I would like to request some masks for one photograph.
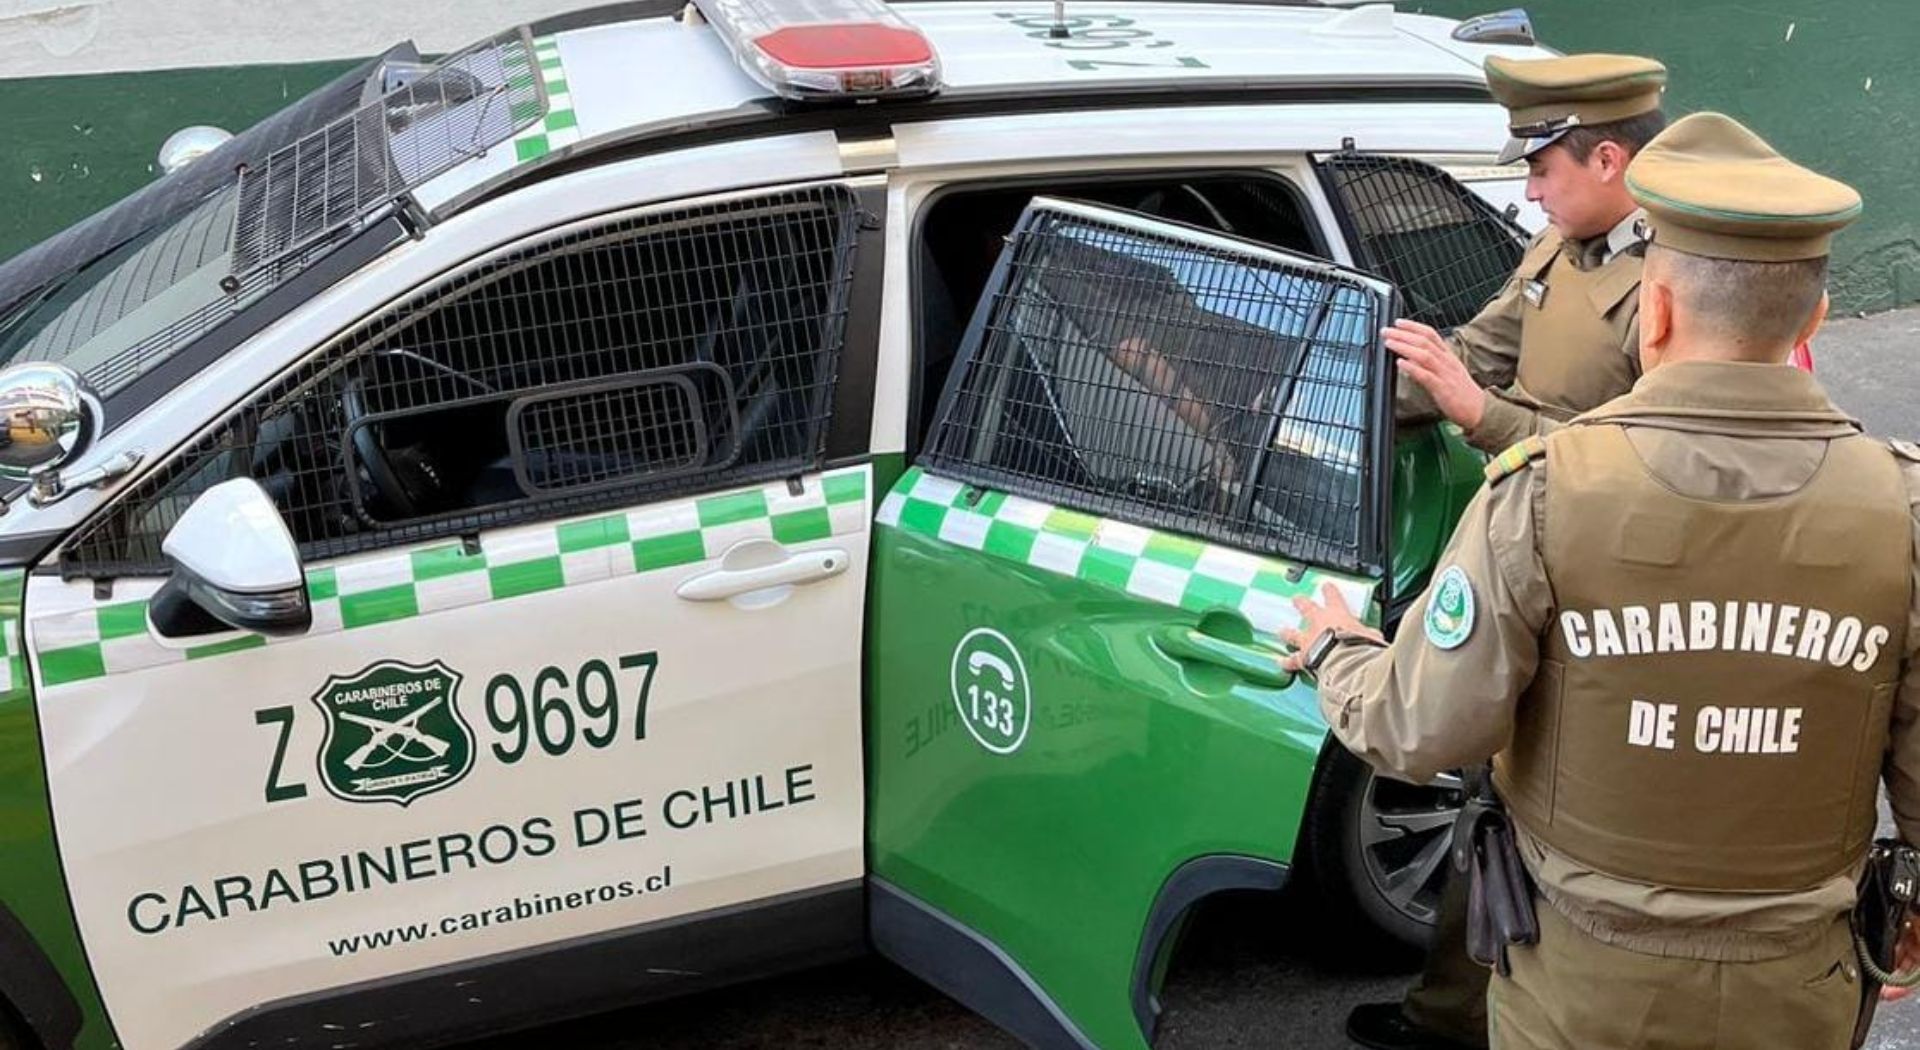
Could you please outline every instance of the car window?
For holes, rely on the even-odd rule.
[[[1393,281],[1402,293],[1403,316],[1445,331],[1468,321],[1501,289],[1518,265],[1529,235],[1497,209],[1441,169],[1410,158],[1345,151],[1322,159],[1317,164],[1331,196],[1337,201],[1357,267]]]
[[[1360,571],[1378,562],[1366,511],[1377,470],[1377,398],[1383,366],[1375,338],[1387,305],[1382,286],[1322,262],[1114,210],[1036,202],[1020,220],[974,319],[943,397],[924,464],[945,474],[1148,526],[1192,533],[1247,548]]]
[[[1104,205],[1253,240],[1277,248],[1326,257],[1308,203],[1293,185],[1271,172],[1176,171],[1104,173],[1098,177],[1051,175],[1043,178],[946,187],[928,200],[915,227],[916,390],[909,417],[908,449],[921,449],[968,320],[1005,240],[1029,202],[1038,194]]]
[[[312,559],[547,516],[799,473],[819,464],[842,340],[858,217],[854,197],[842,186],[824,186],[621,218],[490,258],[406,299],[330,342],[120,501],[76,538],[61,559],[64,572],[97,575],[162,571],[159,542],[193,498],[221,480],[252,476],[271,494],[306,558]]]

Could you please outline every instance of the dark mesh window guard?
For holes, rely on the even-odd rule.
[[[1320,170],[1330,194],[1340,203],[1357,266],[1397,284],[1403,298],[1403,315],[1445,331],[1468,321],[1499,291],[1517,268],[1528,239],[1527,233],[1473,191],[1436,167],[1410,158],[1345,152],[1321,159]]]
[[[842,341],[858,214],[856,201],[843,187],[830,186],[625,218],[493,258],[411,298],[330,342],[87,525],[62,554],[63,573],[100,576],[164,572],[160,541],[197,494],[228,478],[252,476],[272,495],[306,558],[312,559],[798,473],[819,465]]]
[[[1325,263],[1116,211],[1038,200],[1021,218],[967,335],[922,462],[945,475],[1136,523],[1199,535],[1232,545],[1356,571],[1377,567],[1382,552],[1371,527],[1379,469],[1382,371],[1377,332],[1388,310],[1387,291],[1369,280]]]
[[[731,452],[715,456],[710,434],[737,432],[732,390],[723,369],[707,365],[697,369],[674,369],[610,383],[594,381],[519,399],[508,413],[508,437],[521,488],[530,493],[553,494],[619,485],[639,480],[658,481],[703,469],[710,463],[731,458]]]

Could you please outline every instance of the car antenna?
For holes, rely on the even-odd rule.
[[[1071,34],[1065,24],[1065,0],[1054,0],[1053,6],[1054,16],[1054,23],[1049,32],[1049,38],[1054,39],[1064,39],[1069,38]]]

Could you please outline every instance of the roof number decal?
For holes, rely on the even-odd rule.
[[[1043,42],[1042,46],[1058,50],[1081,52],[1116,52],[1128,49],[1150,51],[1177,47],[1174,41],[1156,38],[1154,31],[1139,26],[1134,19],[1112,15],[1084,14],[1065,18],[1059,23],[1069,31],[1065,39],[1054,39],[1052,32],[1056,23],[1051,17],[997,11],[994,16],[1026,31],[1026,36]],[[1067,66],[1075,71],[1090,72],[1109,67],[1207,69],[1208,64],[1195,56],[1155,54],[1148,60],[1132,60],[1076,58],[1068,59]]]

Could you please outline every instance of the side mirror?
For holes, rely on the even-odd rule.
[[[0,372],[0,476],[10,480],[26,480],[55,471],[84,454],[99,432],[103,414],[99,402],[75,372],[63,365],[36,362],[14,366]]]
[[[194,125],[178,129],[164,141],[157,155],[157,162],[162,174],[171,174],[218,148],[234,136],[220,127],[204,125]]]
[[[150,601],[149,614],[154,631],[165,637],[177,638],[213,633],[226,627],[272,635],[300,634],[310,628],[312,615],[297,546],[268,494],[250,477],[221,482],[198,496],[164,538],[162,550],[173,566],[173,576]]]

